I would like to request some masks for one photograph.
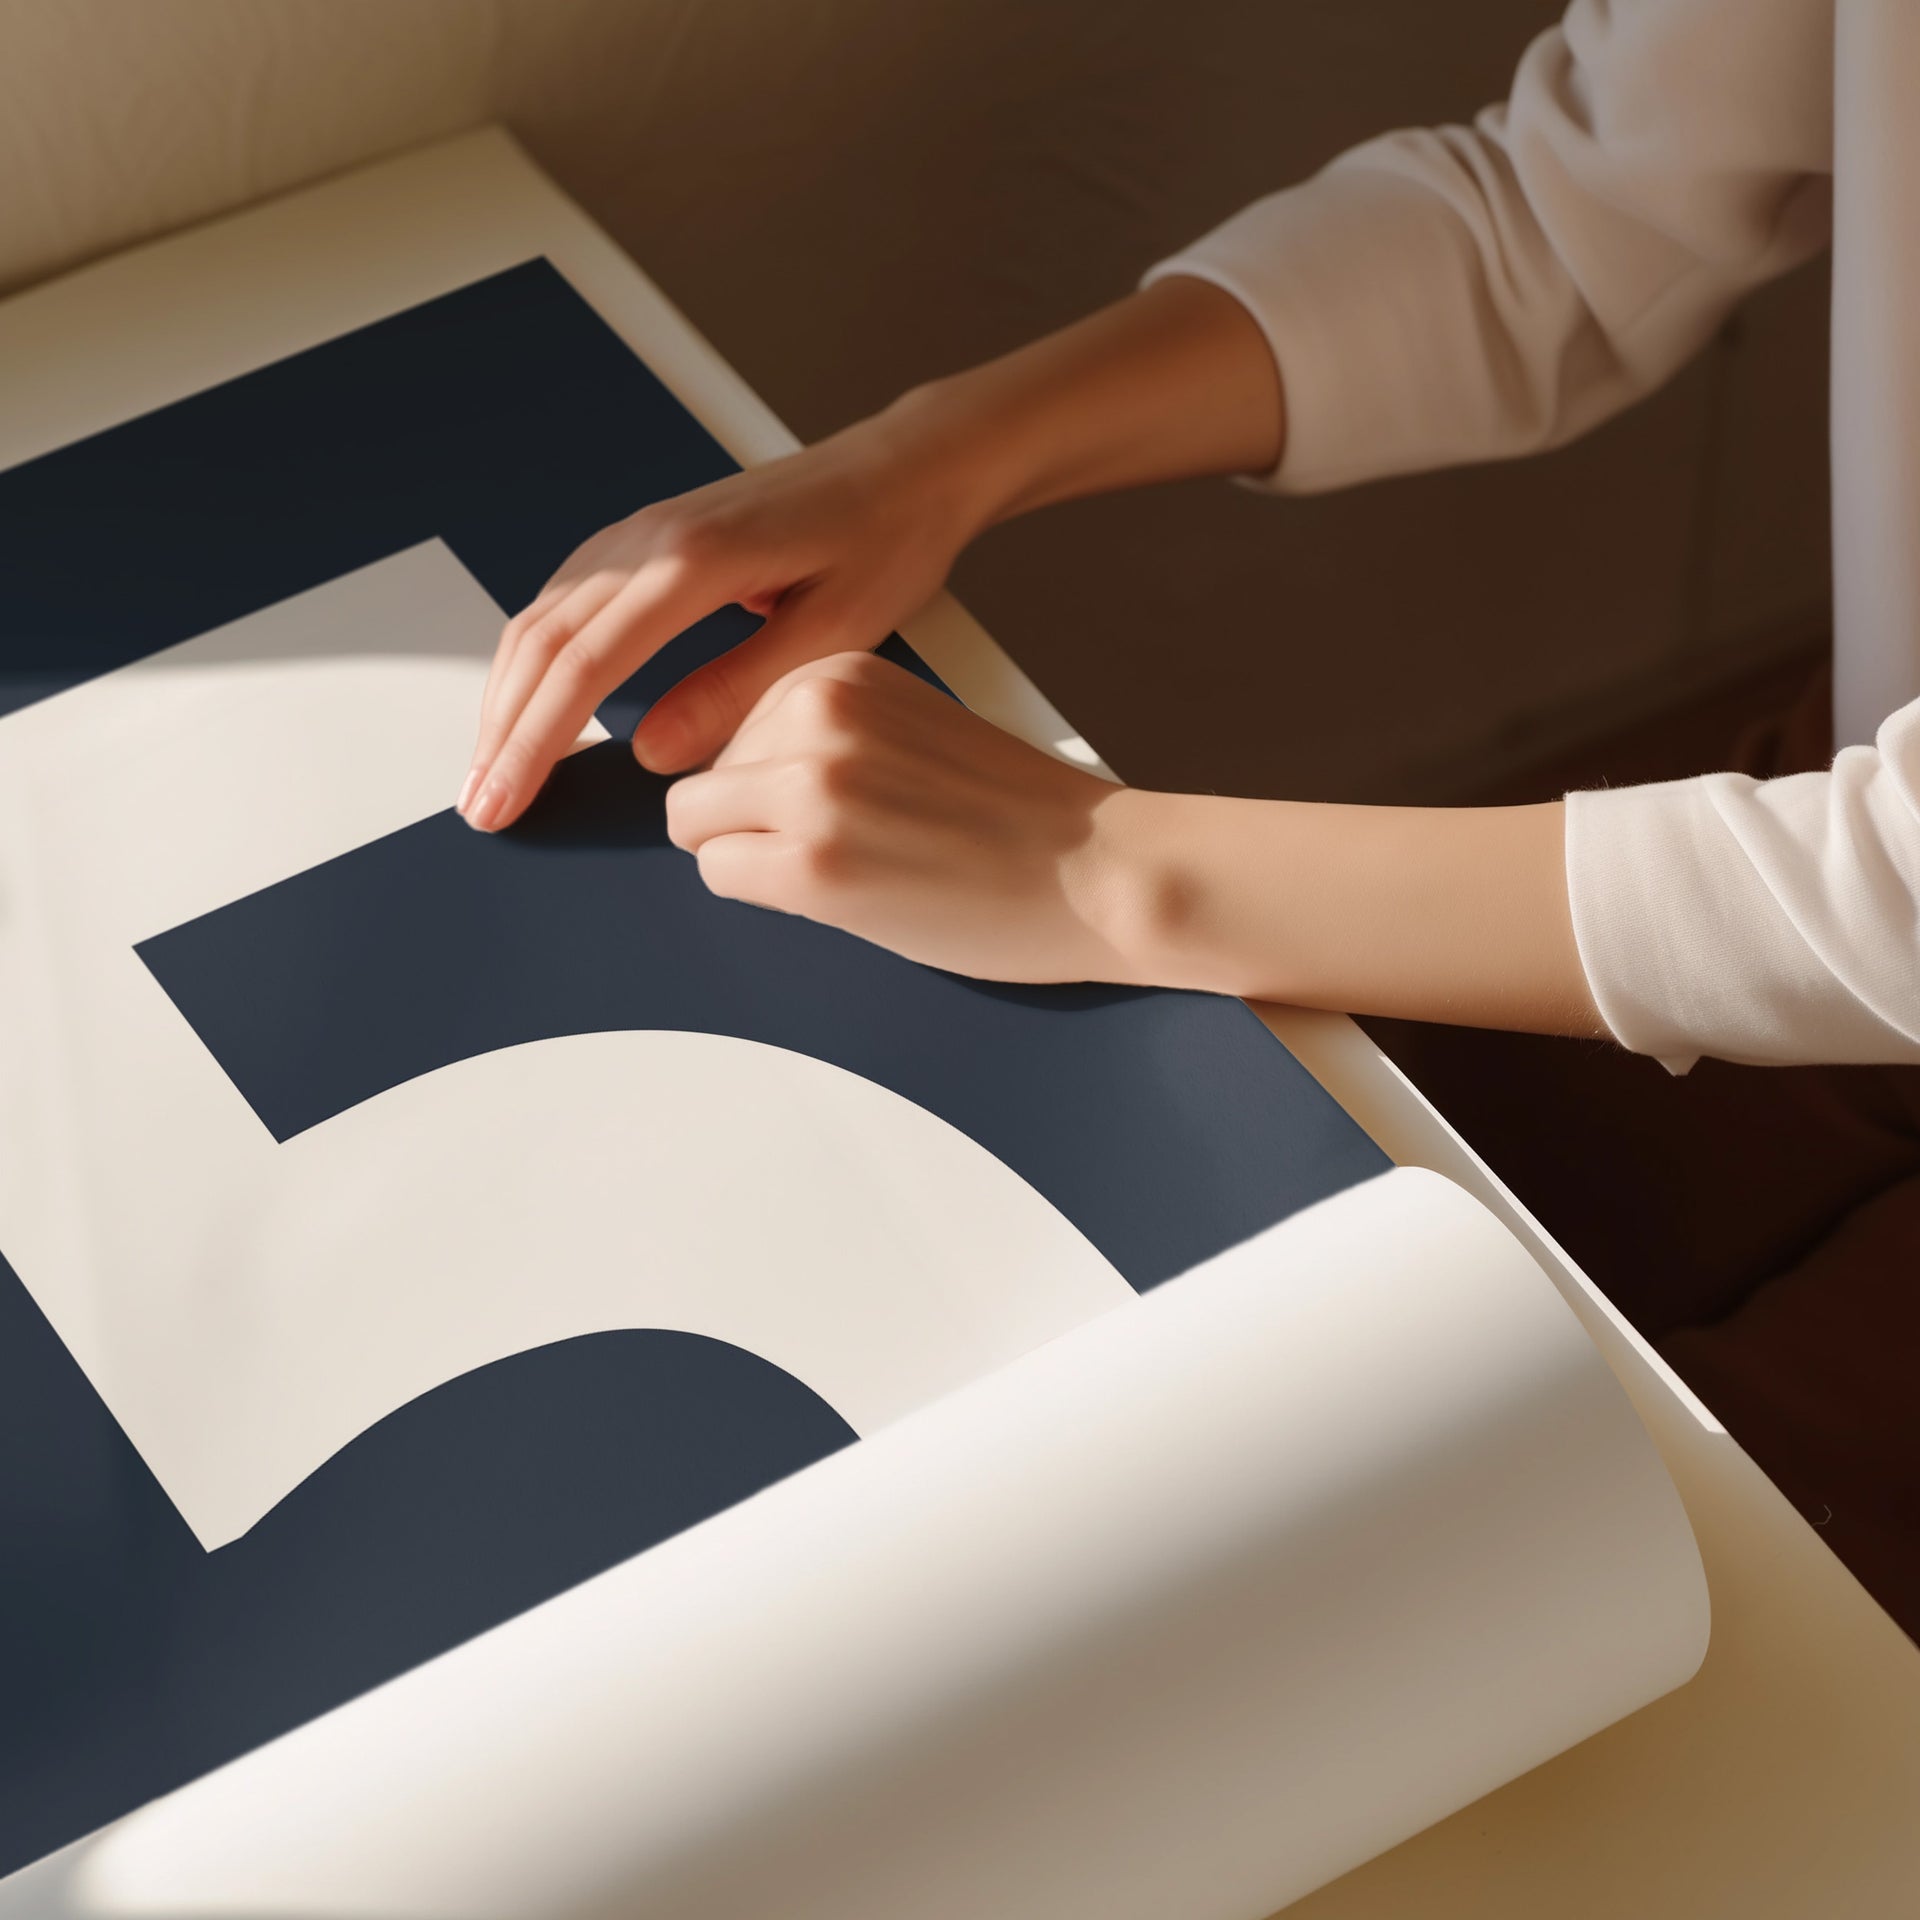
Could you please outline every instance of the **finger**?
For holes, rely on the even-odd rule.
[[[673,773],[701,764],[726,747],[770,688],[794,671],[827,656],[884,637],[855,629],[843,610],[815,590],[790,593],[761,629],[724,655],[689,675],[656,703],[636,730],[632,747],[642,765],[657,773]]]
[[[510,824],[534,798],[556,762],[578,738],[599,702],[660,647],[718,604],[710,587],[688,568],[665,562],[644,566],[604,608],[562,644],[546,647],[535,673],[537,630],[528,634],[520,653],[528,657],[527,690],[475,796],[466,819],[479,830],[496,831]],[[513,705],[522,660],[516,655],[502,700],[502,711]]]
[[[803,848],[783,834],[765,832],[745,832],[715,836],[701,846],[697,858],[701,880],[716,896],[789,912],[799,911],[802,894],[797,884]]]
[[[686,852],[697,853],[706,842],[723,835],[774,832],[781,825],[781,767],[765,762],[694,773],[675,782],[666,795],[666,821],[669,840]]]
[[[489,719],[505,669],[526,629],[558,607],[574,589],[575,582],[562,583],[557,576],[527,606],[505,623],[492,654],[480,704],[475,749],[455,808],[463,814],[499,742],[490,739]]]
[[[528,629],[567,601],[585,583],[572,577],[564,580],[556,576],[517,614],[505,623],[492,657],[482,703],[483,711],[495,696],[501,676],[519,641]]]
[[[808,661],[786,673],[769,686],[712,763],[719,768],[740,762],[776,759],[821,747],[835,736],[859,733],[864,718],[871,720],[871,693],[893,675],[912,679],[868,652],[842,650]]]
[[[608,570],[580,582],[563,598],[523,624],[509,646],[504,644],[483,707],[475,761],[480,777],[474,782],[476,791],[486,777],[532,692],[558,655],[616,599],[623,587],[623,576]]]

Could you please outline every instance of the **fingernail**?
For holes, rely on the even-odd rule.
[[[459,793],[455,810],[464,816],[482,777],[482,767],[476,763],[468,772]]]
[[[635,755],[643,767],[658,773],[672,771],[679,763],[686,740],[686,728],[676,717],[670,714],[647,717],[635,734],[633,744]]]
[[[465,816],[468,824],[478,832],[491,832],[506,808],[509,793],[504,782],[497,777],[488,779],[475,797],[471,809]]]

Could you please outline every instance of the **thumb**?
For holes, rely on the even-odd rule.
[[[725,746],[768,689],[794,669],[833,654],[873,646],[886,636],[814,591],[789,592],[763,626],[732,650],[692,673],[657,701],[637,728],[632,743],[636,758],[650,771],[669,775],[705,763]]]

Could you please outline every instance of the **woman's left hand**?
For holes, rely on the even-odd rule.
[[[697,857],[704,881],[716,894],[802,915],[843,929],[925,963],[976,977],[1032,982],[1133,979],[1122,936],[1138,906],[1138,884],[1125,851],[1124,814],[1138,796],[1046,755],[990,725],[904,670],[865,653],[842,653],[802,666],[768,689],[709,770],[682,778],[668,791],[667,824],[673,842]]]
[[[711,770],[684,778],[668,791],[668,827],[716,893],[820,919],[934,966],[977,977],[1032,982],[1087,979],[1199,989],[1308,1006],[1559,1033],[1604,1036],[1574,939],[1565,878],[1563,807],[1409,808],[1257,800],[1124,789],[1049,757],[991,726],[904,671],[864,654],[839,654],[796,669],[764,695]]]

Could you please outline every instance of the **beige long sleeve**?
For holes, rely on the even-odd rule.
[[[1564,20],[1525,51],[1510,98],[1465,127],[1394,133],[1346,153],[1309,181],[1258,202],[1147,275],[1195,274],[1236,295],[1265,329],[1287,394],[1288,444],[1267,486],[1303,493],[1423,468],[1524,454],[1568,440],[1657,386],[1701,347],[1744,293],[1815,252],[1837,228],[1835,340],[1863,343],[1835,372],[1834,442],[1842,737],[1855,740],[1829,772],[1764,783],[1729,775],[1569,798],[1567,859],[1577,938],[1596,1002],[1619,1041],[1682,1070],[1703,1053],[1762,1062],[1920,1060],[1920,701],[1920,601],[1920,112],[1920,7],[1907,0],[1841,0],[1837,40],[1834,0],[1575,0]]]
[[[1288,444],[1271,482],[1283,491],[1311,492],[1394,473],[1537,451],[1575,436],[1658,385],[1703,345],[1742,294],[1825,245],[1830,227],[1832,7],[1812,0],[1576,0],[1563,25],[1540,36],[1522,57],[1509,101],[1485,110],[1472,126],[1395,132],[1346,153],[1309,181],[1259,201],[1147,275],[1196,274],[1238,296],[1266,330],[1288,390]]]
[[[1616,1039],[1683,1072],[1702,1054],[1763,1064],[1920,1061],[1920,702],[1886,721],[1874,746],[1848,747],[1827,771],[1762,781],[1729,772],[1672,783],[1569,795],[1567,855],[1576,938],[1596,1003]]]

